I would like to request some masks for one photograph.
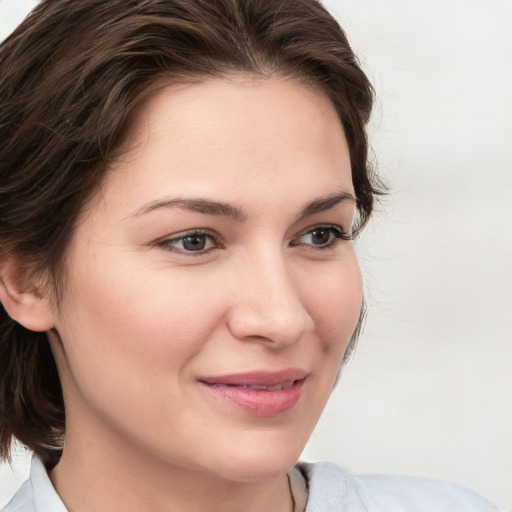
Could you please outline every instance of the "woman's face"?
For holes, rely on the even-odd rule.
[[[334,108],[320,93],[290,80],[233,78],[164,88],[149,98],[137,113],[123,156],[112,165],[105,182],[80,219],[67,256],[67,273],[61,302],[54,309],[55,332],[50,335],[62,378],[67,414],[66,450],[99,458],[154,460],[174,468],[187,469],[234,480],[254,481],[271,478],[288,470],[297,460],[330,394],[344,352],[358,319],[362,300],[360,275],[352,244],[342,235],[349,232],[355,206],[347,142]]]

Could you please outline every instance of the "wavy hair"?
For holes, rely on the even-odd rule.
[[[334,104],[348,141],[360,230],[372,214],[375,197],[384,190],[369,164],[366,128],[373,104],[373,90],[340,26],[317,0],[43,0],[0,46],[0,258],[13,253],[33,271],[49,274],[56,291],[65,275],[65,253],[81,208],[97,187],[129,127],[130,116],[152,86],[163,80],[168,83],[187,82],[237,74],[292,77],[321,90]],[[65,427],[65,412],[58,372],[45,333],[31,332],[13,321],[0,305],[0,457],[8,458],[13,436],[46,460],[60,455]]]

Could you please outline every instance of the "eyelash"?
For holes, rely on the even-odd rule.
[[[198,251],[182,250],[176,248],[171,244],[196,236],[202,236],[209,237],[214,243],[216,248],[222,248],[223,246],[220,237],[214,233],[203,229],[194,229],[172,238],[169,238],[158,241],[155,245],[171,252],[189,256],[202,256],[212,249],[200,250]]]
[[[216,248],[223,248],[221,238],[216,234],[208,230],[200,229],[194,229],[172,238],[168,238],[158,241],[155,245],[171,252],[188,256],[201,256],[209,252],[212,248],[195,251],[178,249],[172,245],[185,239],[200,236],[209,237],[214,243]],[[329,231],[329,238],[334,237],[323,245],[305,244],[291,242],[292,246],[306,245],[311,250],[318,251],[332,249],[338,244],[340,240],[349,241],[353,239],[351,235],[344,230],[340,226],[334,225],[318,225],[308,229],[297,236],[293,239],[299,239],[307,235],[311,235],[316,231]]]
[[[309,228],[295,238],[301,238],[307,235],[311,235],[316,231],[329,231],[330,235],[333,235],[333,239],[323,245],[305,244],[312,250],[324,250],[334,248],[338,244],[340,240],[347,241],[352,240],[352,236],[347,232],[339,226],[335,225],[319,225]],[[299,243],[292,243],[292,245],[302,245]]]

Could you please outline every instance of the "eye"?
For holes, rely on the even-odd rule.
[[[351,240],[351,236],[342,229],[341,227],[332,225],[320,225],[312,228],[300,235],[292,241],[292,245],[306,245],[311,246],[316,249],[322,249],[335,246],[339,240]]]
[[[196,255],[203,254],[214,248],[219,247],[219,244],[214,235],[208,232],[201,230],[195,230],[158,241],[156,245],[172,252],[187,254],[187,253]]]

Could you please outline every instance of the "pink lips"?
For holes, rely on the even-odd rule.
[[[301,395],[302,386],[307,375],[305,371],[295,368],[275,372],[259,371],[255,372],[211,377],[202,377],[198,379],[200,384],[217,398],[233,405],[253,415],[265,417],[277,416],[287,411],[297,404]]]

